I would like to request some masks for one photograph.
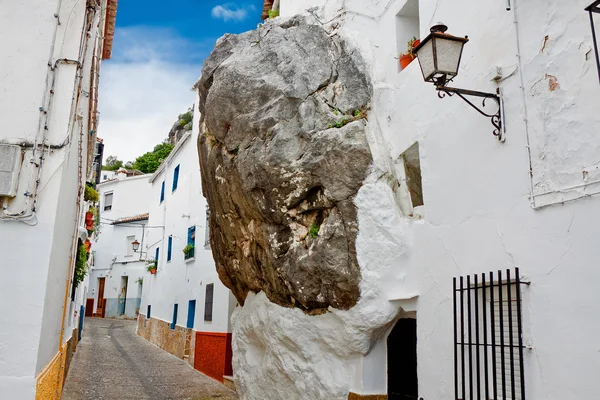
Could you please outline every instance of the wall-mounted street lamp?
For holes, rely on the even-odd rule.
[[[435,85],[440,98],[457,95],[481,114],[489,118],[494,128],[493,133],[500,141],[504,141],[503,112],[503,101],[500,90],[495,93],[490,93],[454,88],[447,86],[458,74],[464,45],[468,42],[468,37],[457,37],[445,33],[448,28],[441,22],[431,28],[430,33],[414,50],[419,60],[424,80]],[[492,99],[498,104],[498,111],[491,115],[478,107],[464,96],[473,96],[483,98],[482,105],[485,109],[487,99]]]
[[[594,21],[593,13],[600,13],[600,0],[597,0],[584,9],[589,12],[590,21],[591,25],[592,33],[592,38],[594,45],[596,60],[599,78],[600,80],[600,58],[595,28]]]
[[[132,247],[134,252],[137,252],[138,251],[140,246],[140,242],[139,242],[136,240],[132,242]]]

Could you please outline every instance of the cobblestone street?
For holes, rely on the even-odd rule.
[[[85,400],[150,399],[154,400],[173,399],[207,400],[211,399],[232,400],[238,398],[235,393],[217,382],[192,369],[187,363],[157,348],[135,334],[136,321],[86,318],[83,337],[77,348],[67,377],[62,400]]]

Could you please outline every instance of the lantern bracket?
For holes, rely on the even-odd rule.
[[[497,89],[497,93],[490,93],[443,86],[436,86],[439,98],[445,98],[447,94],[450,97],[456,95],[463,100],[482,115],[489,118],[494,128],[493,131],[493,135],[496,136],[499,141],[504,142],[505,138],[504,134],[503,117],[504,112],[503,107],[503,101],[500,89]],[[486,107],[486,103],[488,99],[492,99],[497,103],[498,109],[496,113],[492,114],[485,112],[482,108]],[[481,108],[476,105],[464,96],[471,96],[483,98]]]
[[[588,12],[591,26],[592,34],[592,38],[595,54],[599,80],[600,78],[600,57],[598,44],[595,27],[593,14],[596,13],[600,14],[600,0],[597,0],[584,9]]]

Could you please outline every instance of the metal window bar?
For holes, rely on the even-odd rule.
[[[455,400],[525,400],[525,386],[523,352],[521,294],[521,279],[518,267],[514,271],[510,270],[485,273],[453,279],[454,331],[454,386]]]
[[[209,248],[210,246],[210,210],[207,205],[206,209],[206,213],[205,230],[205,240],[204,244],[205,248]]]
[[[599,52],[598,43],[594,21],[594,17],[593,14],[596,13],[600,14],[600,0],[597,0],[584,9],[588,12],[591,26],[592,34],[592,39],[594,48],[599,79],[600,79],[600,56]]]

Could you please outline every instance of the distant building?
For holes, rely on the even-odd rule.
[[[85,183],[95,184],[94,161],[101,158],[97,147],[98,109],[98,82],[102,60],[110,58],[116,16],[117,0],[80,1],[76,0],[58,1],[3,1],[0,17],[0,48],[2,48],[0,106],[0,248],[2,271],[0,287],[0,397],[4,399],[33,400],[52,400],[61,398],[62,387],[78,337],[86,279],[75,285],[76,273],[82,279],[83,255],[89,248],[87,227],[93,225],[93,220],[85,217],[91,203],[84,202]]]
[[[151,190],[147,175],[137,175],[128,177],[126,170],[119,170],[115,179],[104,182],[98,185],[100,200],[101,224],[100,233],[97,241],[94,245],[94,265],[91,272],[89,287],[86,297],[88,315],[111,318],[137,318],[139,310],[142,290],[142,278],[146,271],[146,254],[141,250],[146,246],[149,234],[148,221],[148,210],[150,206]],[[134,242],[139,243],[137,250]]]
[[[121,179],[125,177],[140,176],[145,174],[140,171],[133,169],[120,168],[114,171],[106,170],[100,170],[100,183],[103,183],[107,181],[117,179],[117,178]]]
[[[195,112],[194,130],[185,132],[169,156],[150,179],[152,187],[148,237],[144,249],[148,260],[157,261],[157,270],[154,274],[146,273],[138,326],[138,334],[163,349],[187,361],[190,365],[209,376],[222,382],[225,376],[231,376],[231,335],[230,316],[237,303],[234,297],[219,279],[212,255],[207,224],[208,214],[207,202],[202,195],[202,189],[197,148],[199,130],[198,123],[198,112]]]

